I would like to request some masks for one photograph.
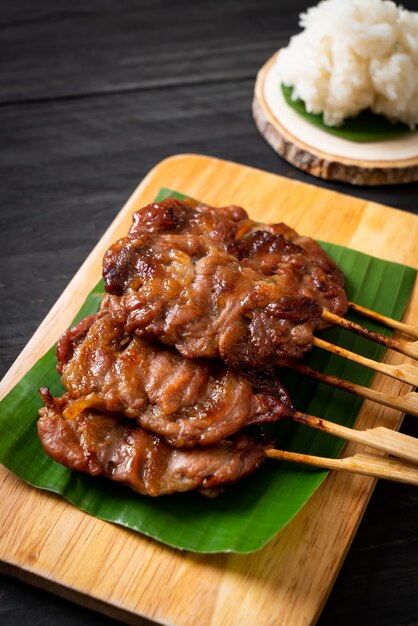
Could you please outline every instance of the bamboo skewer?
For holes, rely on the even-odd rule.
[[[396,365],[391,365],[379,362],[373,360],[330,343],[319,338],[314,337],[313,341],[313,345],[368,367],[374,370],[406,383],[413,385],[414,387],[418,386],[418,368],[412,365],[407,363]]]
[[[336,436],[384,451],[399,458],[387,458],[363,453],[340,459],[326,458],[274,449],[266,449],[266,455],[271,458],[306,464],[327,469],[336,469],[418,485],[418,440],[383,427],[378,427],[364,431],[358,431],[314,416],[294,411],[293,420]],[[413,415],[418,416],[418,393],[411,392],[399,397],[379,392],[328,374],[321,373],[301,364],[295,364],[292,369],[321,381],[359,396]],[[418,386],[418,368],[410,364],[391,365],[378,362],[315,337],[313,343],[316,346],[414,386]],[[413,358],[418,359],[418,341],[393,340],[324,310],[322,318],[332,324],[336,324]],[[418,327],[401,323],[354,304],[350,302],[350,307],[357,312],[418,339]]]
[[[333,375],[320,372],[302,364],[294,364],[292,367],[293,370],[324,383],[348,392],[360,397],[414,416],[418,418],[418,393],[414,392],[407,393],[402,396],[397,396],[384,393],[378,391],[346,380]]]
[[[396,340],[376,332],[363,327],[351,321],[334,314],[324,309],[321,318],[334,325],[338,325],[350,331],[360,335],[414,359],[418,359],[418,341],[414,341]]]
[[[363,444],[380,450],[404,460],[417,464],[417,472],[418,470],[418,439],[389,429],[384,427],[379,427],[363,430],[357,430],[307,414],[295,411],[292,418],[294,421],[350,441]]]
[[[401,322],[378,313],[367,308],[352,302],[348,303],[350,309],[364,317],[383,324],[395,330],[397,330],[418,340],[418,326]]]
[[[270,448],[266,450],[266,457],[281,460],[290,461],[323,468],[341,470],[394,481],[416,485],[418,486],[418,466],[407,462],[389,458],[365,454],[356,454],[350,457],[338,459],[320,457],[275,449]]]

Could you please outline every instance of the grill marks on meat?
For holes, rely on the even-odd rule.
[[[302,236],[285,224],[263,224],[251,220],[245,210],[240,207],[232,206],[215,209],[191,200],[183,200],[168,199],[159,203],[151,204],[134,214],[129,236],[134,237],[145,232],[165,234],[190,234],[203,235],[225,246],[228,252],[236,256],[244,266],[249,266],[267,276],[275,276],[291,291],[316,299],[320,305],[338,315],[345,315],[347,308],[347,301],[344,289],[344,278],[340,270],[313,238]],[[324,324],[320,322],[318,327],[322,328]]]
[[[73,354],[75,346],[83,339],[96,319],[101,315],[98,313],[86,317],[76,324],[71,328],[61,335],[58,341],[56,350],[57,362],[57,370],[59,374],[62,374],[64,364],[69,361]]]
[[[220,242],[228,241],[237,237],[242,231],[247,229],[249,220],[246,211],[240,207],[230,206],[216,209],[189,199],[180,201],[170,198],[161,202],[148,205],[133,215],[133,222],[128,235],[134,237],[145,232],[164,234],[189,234],[206,236],[215,241]]]
[[[294,229],[283,223],[271,224],[255,223],[251,230],[262,230],[277,235],[281,235],[289,241],[303,249],[310,257],[311,262],[320,267],[322,271],[340,286],[344,287],[344,277],[341,271],[335,263],[330,258],[315,240],[309,237],[299,235]]]
[[[183,449],[173,448],[163,439],[139,427],[134,427],[109,414],[92,410],[84,410],[71,420],[65,419],[62,414],[72,403],[68,394],[58,399],[53,399],[47,388],[41,388],[41,394],[45,407],[41,409],[38,430],[42,445],[47,454],[66,467],[95,476],[100,474],[117,482],[125,484],[141,494],[155,496],[164,495],[197,489],[206,495],[214,495],[219,488],[237,481],[258,468],[265,458],[264,447],[260,443],[240,433],[230,441],[223,441],[203,448]]]
[[[129,236],[115,243],[105,255],[103,271],[108,295],[104,298],[100,312],[81,321],[62,336],[57,346],[58,369],[68,393],[60,398],[53,398],[46,387],[39,390],[44,403],[37,428],[45,453],[69,468],[126,484],[139,493],[154,496],[197,489],[206,495],[216,495],[223,487],[254,471],[265,459],[265,448],[259,440],[249,438],[241,429],[290,416],[292,409],[289,397],[273,373],[275,364],[285,366],[290,360],[299,359],[311,346],[313,331],[324,326],[320,317],[323,306],[342,316],[347,307],[342,274],[316,242],[300,235],[284,224],[271,225],[253,222],[241,207],[232,206],[216,209],[195,202],[170,199],[148,206],[134,214]]]
[[[272,363],[281,364],[289,359],[300,359],[311,346],[312,332],[320,318],[321,308],[314,299],[296,294],[287,295],[286,289],[273,278],[264,276],[251,267],[244,267],[237,258],[206,237],[198,235],[164,235],[144,233],[136,238],[127,237],[113,245],[105,255],[103,272],[107,292],[111,294],[105,306],[114,321],[123,325],[126,332],[158,340],[168,345],[173,345],[184,357],[191,358],[220,356],[227,364],[239,369],[260,369]]]
[[[347,309],[347,300],[343,285],[343,279],[338,269],[334,270],[333,264],[316,242],[308,239],[308,245],[314,250],[312,256],[308,255],[305,249],[278,233],[272,233],[266,230],[255,230],[242,238],[229,242],[228,251],[237,258],[244,267],[250,267],[266,276],[271,276],[280,285],[291,293],[298,293],[316,300],[321,306],[330,310],[338,315],[344,315]],[[319,322],[316,327],[322,329],[323,323]],[[322,268],[326,267],[327,271]]]
[[[137,421],[140,426],[165,437],[170,444],[180,447],[212,444],[249,425],[271,422],[291,415],[292,409],[289,397],[279,382],[260,375],[251,379],[227,367],[219,360],[187,360],[174,350],[153,344],[139,337],[131,337],[105,313],[89,319],[91,326],[84,328],[85,334],[70,329],[60,340],[57,353],[61,359],[59,366],[65,388],[75,400],[64,410],[64,417],[71,419],[87,407],[122,414]],[[64,353],[63,344],[68,348]]]

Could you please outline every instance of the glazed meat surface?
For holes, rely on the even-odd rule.
[[[228,252],[234,255],[240,262],[243,267],[250,267],[266,276],[270,276],[280,285],[291,293],[298,293],[316,300],[323,307],[338,315],[345,315],[347,308],[347,300],[343,285],[343,281],[339,276],[339,272],[334,272],[330,261],[329,274],[315,261],[323,255],[316,255],[314,260],[307,254],[305,250],[280,234],[272,233],[267,230],[255,230],[240,239],[232,241],[228,244]],[[316,327],[320,329],[327,326],[320,320]],[[309,245],[320,247],[314,241],[310,240]],[[320,264],[325,265],[325,260]]]
[[[260,369],[273,364],[283,365],[290,359],[300,359],[312,345],[312,333],[319,321],[322,309],[315,299],[291,292],[275,277],[265,276],[251,267],[246,267],[214,241],[200,235],[167,235],[143,233],[137,237],[128,237],[118,241],[109,249],[104,258],[103,272],[107,292],[111,294],[104,307],[115,322],[124,325],[124,331],[175,346],[184,357],[191,358],[220,356],[229,365],[237,369]]]
[[[254,222],[250,221],[246,211],[242,207],[233,206],[214,208],[189,199],[185,200],[178,200],[170,198],[158,203],[151,204],[134,213],[132,225],[129,232],[129,236],[134,237],[143,233],[176,234],[185,234],[202,235],[218,242],[227,242],[240,236],[240,234],[247,231]]]
[[[265,459],[265,446],[257,439],[248,437],[248,427],[292,416],[291,400],[274,374],[276,366],[285,367],[303,356],[313,343],[313,332],[326,326],[320,317],[324,308],[343,316],[348,308],[342,273],[314,240],[301,236],[284,224],[255,223],[241,207],[230,206],[217,209],[192,201],[167,200],[149,205],[134,214],[129,235],[115,243],[104,256],[103,269],[106,291],[99,313],[86,318],[62,335],[57,347],[58,369],[67,392],[62,398],[53,398],[46,387],[40,390],[44,404],[37,428],[45,453],[69,468],[118,481],[145,495],[157,496],[196,489],[207,495],[216,495],[223,487],[254,471]]]
[[[242,265],[251,267],[267,276],[276,276],[281,284],[286,283],[288,290],[316,299],[320,305],[338,315],[345,315],[347,308],[347,301],[344,289],[344,279],[340,270],[314,239],[302,236],[284,223],[266,224],[252,221],[243,208],[235,206],[222,207],[217,209],[189,200],[169,199],[149,205],[134,214],[129,236],[135,237],[144,232],[167,234],[191,234],[202,235],[225,245],[226,250],[237,257]]]
[[[57,346],[58,366],[65,388],[75,400],[64,411],[64,417],[71,419],[87,407],[121,414],[134,419],[144,428],[165,437],[170,444],[180,447],[212,444],[251,424],[275,421],[291,415],[292,407],[288,395],[278,381],[260,375],[251,379],[227,367],[220,359],[189,361],[174,350],[125,333],[122,326],[115,324],[108,315],[99,314],[81,322],[62,336]]]
[[[141,494],[153,496],[164,495],[196,489],[207,495],[214,495],[213,491],[235,482],[254,471],[263,462],[265,455],[263,445],[240,433],[232,441],[223,441],[203,448],[183,449],[173,448],[162,438],[102,412],[85,409],[72,420],[64,419],[63,412],[72,402],[68,395],[54,400],[46,388],[42,388],[41,394],[45,407],[39,411],[38,432],[43,448],[50,457],[69,468],[95,476],[100,474],[117,482],[123,483]]]

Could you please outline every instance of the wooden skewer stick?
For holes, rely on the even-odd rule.
[[[367,358],[318,338],[314,337],[313,344],[328,351],[368,367],[374,370],[385,374],[403,382],[413,385],[414,387],[418,386],[418,368],[412,365],[407,363],[396,365],[391,365],[375,361],[371,359]]]
[[[323,468],[341,470],[394,481],[416,485],[418,485],[418,466],[404,461],[371,455],[365,454],[356,454],[350,457],[338,459],[320,457],[269,448],[266,451],[266,457],[282,460],[295,462]]]
[[[393,329],[398,330],[405,334],[418,339],[418,326],[401,322],[383,315],[367,308],[352,302],[348,302],[349,308],[364,317],[381,323]]]
[[[293,370],[332,386],[377,403],[400,411],[418,417],[418,393],[414,392],[407,393],[402,396],[397,396],[383,393],[329,374],[319,372],[309,367],[302,364],[297,363],[292,366]]]
[[[371,429],[361,430],[354,429],[307,414],[295,411],[292,418],[294,421],[336,436],[381,450],[393,456],[418,464],[418,439],[389,429],[384,427],[376,427]]]
[[[338,325],[350,331],[365,337],[375,342],[401,353],[414,359],[418,359],[418,341],[414,341],[396,340],[385,336],[380,333],[375,332],[365,328],[351,321],[334,314],[324,309],[321,318],[334,325]]]

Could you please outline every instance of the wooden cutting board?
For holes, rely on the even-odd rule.
[[[211,624],[300,626],[315,623],[347,551],[375,484],[373,479],[333,472],[293,521],[263,549],[251,555],[199,555],[174,550],[140,535],[89,516],[55,496],[28,486],[0,466],[0,556],[2,570],[54,592],[133,624],[141,623],[140,616],[174,626],[205,626]],[[418,266],[418,217],[394,209],[332,192],[236,164],[196,155],[178,155],[161,162],[145,178],[85,262],[3,380],[0,389],[1,398],[52,344],[69,324],[85,298],[100,276],[102,255],[108,246],[127,231],[133,211],[152,201],[162,186],[172,188],[216,206],[234,203],[246,207],[253,218],[265,221],[284,221],[302,233],[347,246],[390,260]],[[398,412],[365,402],[357,425],[362,428],[381,424],[395,429],[402,418]],[[408,386],[380,375],[375,378],[373,388],[396,394],[409,390]],[[418,295],[415,289],[406,318],[411,321],[418,318]],[[392,353],[386,360],[391,363],[406,359]],[[348,445],[347,454],[358,452],[361,447]]]

